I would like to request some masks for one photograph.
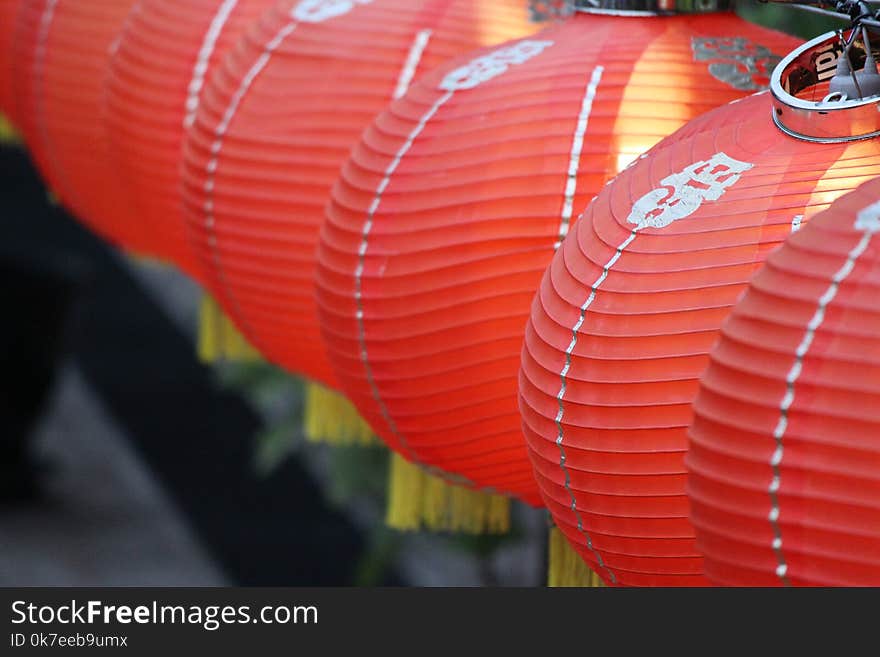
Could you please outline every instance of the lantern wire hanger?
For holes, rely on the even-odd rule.
[[[855,71],[851,63],[850,52],[852,45],[859,30],[853,28],[849,40],[844,40],[841,33],[840,40],[844,45],[844,52],[847,56],[839,57],[836,72],[830,83],[830,93],[823,100],[828,102],[836,98],[842,100],[849,98],[865,99],[880,94],[880,77],[870,44],[870,40],[866,27],[862,26],[861,33],[866,55],[864,67],[859,71]]]
[[[878,17],[880,10],[871,9],[871,3],[876,4],[878,0],[838,0],[834,2],[823,0],[760,0],[764,3],[787,4],[802,10],[832,18],[852,20],[853,26],[862,26],[880,31],[880,21]]]
[[[838,41],[847,57],[838,57],[835,73],[830,83],[830,93],[822,101],[827,102],[838,100],[869,98],[880,94],[880,77],[870,43],[869,30],[880,35],[880,9],[873,8],[866,0],[839,0],[833,3],[822,0],[771,0],[776,3],[789,4],[803,10],[834,18],[851,20],[850,34],[846,39],[842,30],[838,31]],[[852,47],[858,36],[862,36],[862,45],[865,55],[863,68],[857,72],[852,63]]]
[[[880,46],[880,10],[864,0],[842,0],[832,3],[821,0],[770,0],[829,17],[850,21],[850,27],[826,33],[804,44],[785,57],[773,71],[770,87],[773,107],[773,119],[778,128],[792,137],[818,143],[842,143],[880,136],[880,79],[874,53]]]
[[[541,2],[542,7],[545,12],[550,11],[558,15],[570,15],[574,13],[585,13],[621,16],[656,16],[720,12],[733,9],[734,0],[566,0],[554,2]]]

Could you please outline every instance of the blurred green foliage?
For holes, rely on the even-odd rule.
[[[745,1],[737,4],[737,13],[743,18],[751,22],[787,33],[807,40],[828,31],[844,27],[848,24],[846,20],[837,20],[806,11],[793,6],[767,2]]]
[[[264,476],[270,475],[287,457],[303,448],[306,442],[302,432],[302,423],[304,388],[300,380],[265,362],[221,362],[216,365],[215,370],[220,384],[243,395],[264,419],[264,429],[254,437],[254,466],[257,472]]]
[[[255,438],[255,468],[263,475],[270,475],[286,457],[306,449],[319,450],[325,453],[324,463],[332,474],[325,490],[328,500],[338,507],[345,507],[357,496],[364,495],[384,499],[388,467],[388,453],[384,447],[340,446],[329,449],[324,445],[309,443],[303,434],[303,420],[305,388],[302,380],[264,362],[250,363],[220,363],[216,370],[221,384],[244,395],[265,420],[265,428]]]
[[[221,362],[214,368],[220,384],[243,395],[264,419],[264,429],[254,437],[254,469],[261,476],[271,476],[287,458],[295,457],[325,472],[317,478],[326,500],[338,509],[349,509],[356,501],[373,507],[374,513],[381,514],[384,509],[386,483],[389,459],[387,450],[382,447],[332,447],[311,443],[303,435],[303,419],[305,388],[302,380],[264,362],[241,363]],[[382,583],[393,565],[399,549],[401,536],[378,523],[370,523],[365,538],[367,545],[355,569],[354,586],[374,586]]]

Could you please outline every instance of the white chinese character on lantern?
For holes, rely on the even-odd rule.
[[[764,46],[753,43],[743,37],[728,37],[710,38],[692,37],[692,48],[694,61],[711,61],[708,67],[710,74],[718,80],[738,90],[745,91],[756,91],[766,89],[769,85],[770,75],[781,59]]]
[[[880,201],[868,206],[859,212],[855,224],[855,229],[858,230],[873,233],[880,231]]]
[[[661,186],[646,194],[635,203],[627,221],[641,228],[662,228],[695,212],[706,201],[713,201],[719,199],[729,187],[735,184],[740,178],[742,173],[752,168],[753,164],[739,161],[719,151],[708,160],[696,162],[680,172],[672,174],[661,180]]]
[[[554,20],[569,16],[574,12],[574,6],[567,0],[529,0],[529,7],[530,17],[533,22],[540,22]]]
[[[348,13],[357,5],[369,4],[373,0],[301,0],[298,5],[294,8],[293,17],[302,22],[318,23]]]
[[[440,85],[441,90],[454,91],[473,88],[507,71],[509,66],[523,63],[540,54],[547,48],[553,45],[552,41],[523,40],[513,45],[496,50],[454,70],[445,76]]]

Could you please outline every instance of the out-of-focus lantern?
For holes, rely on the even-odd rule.
[[[133,0],[32,0],[21,7],[16,37],[16,63],[14,79],[21,124],[33,158],[48,185],[59,200],[97,233],[115,243],[124,245],[130,242],[137,229],[115,168],[110,162],[109,145],[101,114],[103,83],[111,52]]]
[[[13,110],[14,93],[13,88],[13,68],[12,61],[15,26],[21,0],[0,0],[0,141],[11,140],[14,131],[8,121]]]
[[[709,13],[665,16],[634,15],[612,16],[580,10],[568,20],[531,37],[461,58],[426,76],[373,122],[351,155],[334,190],[321,237],[317,278],[321,327],[341,387],[384,441],[405,459],[473,489],[496,491],[539,506],[541,501],[523,441],[516,395],[520,348],[530,301],[548,263],[582,207],[610,178],[642,152],[698,114],[764,86],[778,57],[798,42],[794,38],[750,24],[708,2]],[[660,4],[641,7],[660,11]],[[601,7],[620,8],[614,1]]]
[[[841,51],[836,34],[816,38],[787,57],[773,72],[772,93],[761,93],[712,112],[677,132],[624,172],[599,194],[554,259],[534,300],[523,347],[520,392],[524,428],[537,481],[554,520],[580,554],[609,585],[698,585],[707,583],[689,519],[684,458],[698,381],[725,318],[766,256],[807,219],[842,194],[880,173],[878,98],[842,101],[827,92]],[[857,41],[851,51],[853,68],[860,69],[866,53]]]
[[[36,64],[43,59],[37,46],[41,35],[42,18],[44,13],[50,18],[54,9],[54,3],[44,8],[44,1],[32,2],[21,2],[16,12],[10,41],[9,60],[9,104],[7,110],[12,123],[29,147],[31,159],[40,164],[42,151],[37,137],[35,104],[37,87],[36,81],[42,78],[42,69]]]
[[[404,94],[412,80],[457,54],[536,31],[524,0],[375,0],[368,2],[340,2],[333,0],[280,0],[251,28],[207,85],[186,144],[184,193],[189,229],[210,290],[243,334],[269,361],[323,384],[310,386],[307,401],[307,435],[361,440],[373,435],[347,402],[329,390],[337,385],[322,345],[314,297],[315,252],[325,204],[339,169],[365,127],[393,98]],[[205,313],[208,340],[202,355],[210,360],[212,354],[237,355],[237,350],[211,347],[234,334],[215,313]]]
[[[781,585],[845,586],[880,586],[880,337],[880,315],[877,304],[880,281],[880,178],[842,197],[768,258],[725,324],[697,396],[688,457],[690,511],[708,578],[716,585],[768,586]]]
[[[184,135],[194,119],[209,71],[237,40],[244,28],[272,4],[270,0],[138,0],[130,13],[112,58],[106,86],[105,116],[115,162],[127,185],[132,201],[133,220],[140,228],[137,238],[127,245],[134,251],[172,261],[199,280],[197,261],[186,236],[180,193],[180,175]]]

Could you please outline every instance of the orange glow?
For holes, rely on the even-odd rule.
[[[671,64],[663,61],[663,45],[651,44],[637,62],[624,91],[613,133],[615,137],[612,154],[616,159],[615,173],[619,173],[664,137],[672,133],[693,117],[696,92],[694,85],[693,63]],[[663,117],[656,116],[657,102],[663,102]],[[731,99],[739,96],[731,90]]]

